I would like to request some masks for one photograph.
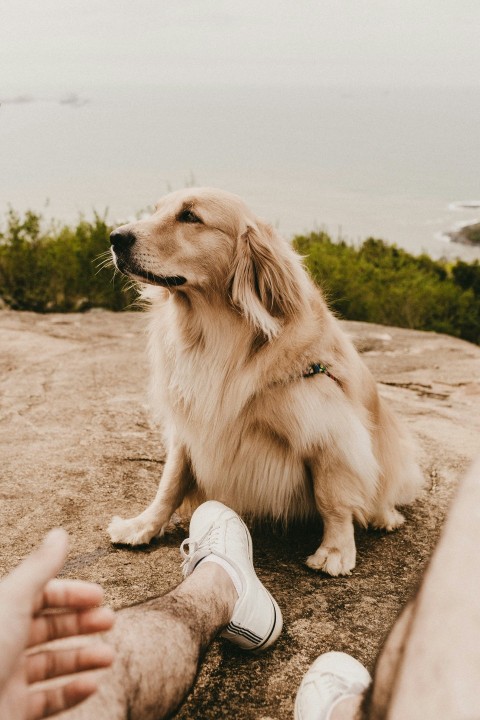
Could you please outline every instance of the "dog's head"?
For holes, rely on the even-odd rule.
[[[302,301],[302,286],[306,280],[299,259],[288,244],[269,226],[257,219],[238,196],[223,191],[206,188],[190,188],[169,194],[158,203],[154,212],[149,218],[117,228],[111,235],[112,254],[117,268],[137,281],[166,288],[172,292],[192,293],[196,291],[219,294],[244,315],[249,322],[269,338],[277,334],[283,322],[295,315]]]

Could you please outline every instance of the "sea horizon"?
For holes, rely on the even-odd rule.
[[[10,206],[21,212],[29,208],[61,222],[75,222],[80,214],[107,213],[111,223],[124,221],[147,208],[169,190],[188,185],[214,185],[240,194],[257,214],[274,224],[286,237],[322,229],[335,238],[357,243],[372,235],[416,253],[427,252],[433,257],[473,259],[480,256],[480,248],[450,242],[447,233],[480,220],[480,87],[386,88],[382,87],[246,86],[204,85],[89,88],[66,91],[46,87],[29,93],[0,88],[0,154],[3,162],[0,177],[0,215]]]

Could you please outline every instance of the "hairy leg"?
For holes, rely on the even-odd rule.
[[[158,720],[171,714],[181,703],[193,684],[202,655],[212,640],[229,621],[238,596],[231,580],[223,568],[213,563],[201,564],[178,588],[163,597],[120,611],[113,631],[105,638],[116,650],[116,659],[112,669],[106,672],[98,693],[74,710],[60,715],[67,720],[126,720],[133,717],[139,720]]]

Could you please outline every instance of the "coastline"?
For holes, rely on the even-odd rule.
[[[476,221],[462,224],[455,229],[445,233],[445,237],[447,237],[450,242],[476,247],[480,247],[480,220],[474,220]]]

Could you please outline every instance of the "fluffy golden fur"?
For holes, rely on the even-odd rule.
[[[151,394],[153,409],[165,432],[167,459],[156,497],[146,510],[133,519],[113,518],[108,531],[113,542],[135,545],[148,542],[167,525],[173,512],[186,500],[218,499],[245,516],[291,520],[321,515],[324,529],[321,546],[306,560],[309,567],[335,575],[348,574],[356,564],[353,522],[393,530],[405,521],[395,506],[413,501],[422,484],[407,433],[378,394],[374,380],[303,267],[300,257],[272,228],[254,216],[239,197],[216,189],[198,188],[171,193],[162,199],[151,217],[119,228],[112,236],[113,257],[118,269],[144,284],[150,307],[149,351],[152,371]],[[323,374],[303,377],[311,363],[324,363],[339,382]]]

